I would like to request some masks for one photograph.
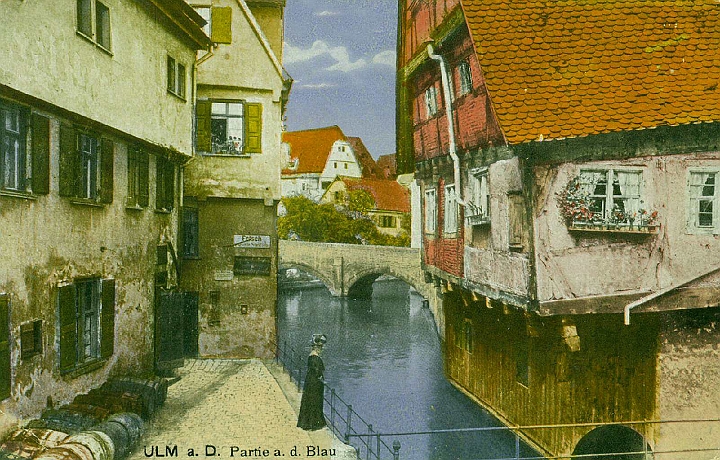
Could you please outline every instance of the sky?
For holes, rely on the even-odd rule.
[[[292,131],[338,125],[347,136],[360,137],[374,158],[395,152],[395,73],[397,6],[397,0],[288,0],[285,12],[285,29],[284,66],[294,80],[286,115],[287,130]]]

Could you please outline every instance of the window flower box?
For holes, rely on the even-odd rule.
[[[568,230],[572,232],[592,232],[615,233],[646,234],[653,234],[657,233],[659,226],[658,224],[640,224],[618,223],[599,223],[580,221],[575,222],[571,222],[568,227]]]
[[[480,214],[470,215],[465,217],[466,224],[470,226],[479,226],[490,225],[490,218],[488,215]]]

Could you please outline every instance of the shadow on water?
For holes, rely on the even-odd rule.
[[[324,333],[329,337],[323,353],[328,384],[379,432],[409,432],[457,428],[500,426],[499,422],[450,384],[444,377],[440,341],[435,331],[434,321],[428,309],[423,307],[423,299],[400,280],[385,280],[375,282],[372,300],[346,300],[332,297],[326,289],[309,289],[282,293],[279,300],[279,331],[281,339],[304,355],[310,351],[310,339],[313,333]],[[465,460],[515,457],[515,436],[509,432],[485,432],[404,436],[400,438],[402,459],[456,459]],[[533,456],[535,452],[522,445],[521,456]]]

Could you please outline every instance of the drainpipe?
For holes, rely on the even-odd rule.
[[[454,115],[452,105],[452,98],[449,75],[444,58],[440,55],[434,53],[434,49],[432,44],[428,44],[427,51],[429,58],[439,62],[441,73],[441,82],[443,89],[443,93],[446,105],[446,113],[448,121],[449,147],[449,153],[453,161],[454,167],[454,181],[456,193],[456,200],[461,206],[466,206],[465,202],[462,198],[462,191],[460,179],[460,161],[457,155],[457,151],[454,126]]]

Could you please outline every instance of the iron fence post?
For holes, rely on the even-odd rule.
[[[399,441],[395,440],[393,443],[392,448],[393,446],[393,459],[395,460],[399,460],[400,456],[399,452],[401,447],[401,445]]]
[[[516,449],[516,460],[519,460],[520,458],[520,438],[518,433],[515,433],[516,439],[515,445]]]
[[[334,407],[336,393],[334,388],[331,388],[331,398],[330,402],[331,418],[331,425],[334,429],[335,425],[335,421],[334,423],[335,417],[335,405]]]
[[[378,460],[380,459],[381,441],[381,437],[379,432],[377,435],[376,433],[376,442],[377,440],[376,447],[376,457]]]
[[[347,421],[346,425],[345,442],[349,444],[349,438],[351,433],[352,413],[353,411],[352,406],[351,404],[347,406]]]
[[[372,424],[368,424],[368,437],[367,444],[366,459],[369,460],[372,449],[372,442],[373,434],[372,436],[373,430]]]

